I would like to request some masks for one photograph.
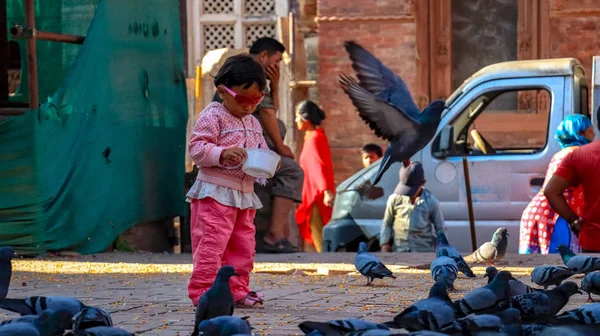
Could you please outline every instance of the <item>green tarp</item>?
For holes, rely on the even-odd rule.
[[[119,234],[138,223],[184,215],[184,165],[186,145],[187,106],[182,46],[180,34],[178,1],[164,0],[58,0],[54,1],[38,0],[36,4],[36,25],[38,29],[87,36],[83,46],[37,41],[41,108],[21,116],[0,119],[0,245],[13,245],[21,254],[36,255],[56,250],[69,249],[84,253],[100,252],[110,245]],[[12,100],[27,101],[27,55],[24,41],[20,41],[23,68],[21,85]],[[8,24],[23,23],[23,0],[8,0]]]

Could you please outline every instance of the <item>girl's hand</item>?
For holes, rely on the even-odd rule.
[[[220,161],[221,165],[236,165],[238,164],[247,158],[247,153],[244,148],[237,147],[234,147],[223,150],[221,154]]]
[[[325,190],[324,195],[324,204],[328,207],[333,207],[334,203],[335,196],[334,195],[330,190]]]

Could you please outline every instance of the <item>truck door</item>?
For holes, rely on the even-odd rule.
[[[427,186],[439,200],[446,220],[468,223],[468,217],[462,157],[467,155],[474,211],[478,226],[486,221],[511,221],[517,224],[510,232],[518,237],[518,223],[523,211],[531,199],[541,188],[550,158],[561,149],[554,139],[554,131],[563,119],[565,76],[491,80],[475,87],[458,100],[443,117],[436,137],[423,151],[423,164],[426,169]],[[451,149],[441,154],[440,142],[449,141],[445,146]],[[499,225],[493,222],[489,225]]]

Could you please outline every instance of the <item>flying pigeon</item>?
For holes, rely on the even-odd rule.
[[[503,258],[506,252],[508,240],[509,235],[506,228],[502,227],[497,229],[493,235],[492,240],[483,244],[474,252],[470,255],[464,258],[467,263],[486,263],[493,264]]]
[[[498,303],[509,298],[510,296],[510,286],[509,282],[512,278],[512,274],[507,271],[500,271],[488,285],[475,289],[468,293],[462,298],[455,301],[454,304],[460,315],[464,317],[470,314],[483,314],[496,312]]]
[[[114,327],[100,326],[96,326],[98,327],[94,327],[82,330],[78,330],[65,334],[65,336],[133,336],[133,334],[123,329]]]
[[[436,247],[436,257],[442,256],[443,251],[446,251],[447,255],[455,261],[457,265],[459,271],[465,275],[471,278],[475,278],[476,277],[472,271],[469,266],[465,261],[456,248],[450,245],[443,231],[439,231],[437,234]]]
[[[578,255],[574,254],[566,245],[561,245],[557,248],[561,255],[563,261],[568,268],[573,271],[577,273],[587,273],[595,271],[600,270],[600,258],[588,256]]]
[[[348,335],[349,333],[360,332],[370,330],[389,330],[389,326],[359,319],[350,319],[337,320],[333,320],[326,322],[305,321],[299,324],[299,328],[307,335],[315,336],[320,335]]]
[[[555,316],[568,302],[570,297],[577,293],[581,294],[576,283],[568,281],[550,290],[544,291],[539,291],[515,296],[499,304],[500,307],[507,308],[517,308],[521,313],[522,320],[534,321],[540,317]]]
[[[382,63],[372,54],[354,41],[346,41],[344,45],[352,62],[352,66],[360,82],[348,75],[342,74],[339,78],[339,82],[343,90],[350,98],[357,109],[360,117],[365,121],[378,137],[390,141],[374,181],[373,185],[377,184],[387,169],[395,162],[403,162],[405,167],[409,165],[411,157],[427,145],[435,135],[441,119],[441,115],[446,106],[443,100],[435,100],[421,112],[414,102],[406,85],[403,80]]]
[[[223,315],[225,316],[220,316],[207,320],[202,321],[199,326],[199,330],[201,334],[205,335],[224,336],[229,336],[237,334],[251,334],[251,327],[248,321],[248,317],[239,318],[241,317]]]
[[[354,264],[359,273],[368,278],[366,286],[370,286],[370,285],[375,278],[380,279],[387,277],[396,278],[388,268],[375,256],[367,252],[368,248],[366,242],[360,242],[358,252],[355,258]]]
[[[18,299],[8,298],[0,299],[0,308],[21,314],[22,316],[27,315],[38,315],[47,309],[51,309],[57,311],[61,309],[67,310],[74,316],[87,306],[77,299],[71,297],[59,296],[33,296],[23,299]]]
[[[592,299],[591,294],[600,295],[600,274],[599,270],[594,272],[591,272],[585,275],[581,283],[581,290],[588,293],[588,302],[596,302]]]
[[[447,285],[449,290],[455,290],[454,282],[457,277],[458,272],[458,268],[456,263],[453,259],[448,257],[448,250],[442,250],[440,256],[433,261],[430,266],[431,276],[435,282],[444,281]]]
[[[384,323],[389,327],[397,329],[406,329],[410,331],[428,330],[437,331],[450,325],[455,321],[455,309],[447,291],[447,285],[444,281],[439,281],[434,284],[430,290],[428,298],[417,301],[405,309],[399,314],[394,317],[393,321]]]
[[[568,269],[563,267],[550,265],[545,266],[539,266],[535,267],[531,273],[531,281],[537,285],[542,286],[546,289],[551,285],[559,285],[566,279],[570,277],[576,273]]]
[[[8,292],[11,279],[12,275],[12,259],[17,256],[12,247],[7,246],[0,248],[0,299],[6,298]]]
[[[510,295],[511,297],[532,292],[542,290],[540,289],[536,289],[532,288],[519,280],[513,277],[509,282],[510,288]],[[488,284],[490,283],[498,272],[498,270],[493,266],[489,266],[486,270],[486,274],[483,276],[488,278]]]
[[[233,315],[235,303],[230,288],[229,281],[232,276],[240,276],[236,272],[233,266],[225,265],[220,268],[213,284],[210,289],[201,295],[196,308],[193,336],[197,336],[199,333],[199,325],[202,321],[225,315],[229,316]]]

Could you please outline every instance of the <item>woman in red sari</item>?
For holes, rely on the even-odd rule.
[[[332,162],[328,140],[324,131],[320,126],[325,117],[325,113],[313,102],[308,100],[298,104],[296,110],[296,123],[299,130],[305,132],[305,136],[303,148],[299,158],[299,163],[304,172],[304,178],[302,196],[302,202],[299,206],[296,213],[296,220],[299,226],[299,231],[304,243],[304,250],[322,252],[322,229],[329,221],[331,217],[335,191]]]

